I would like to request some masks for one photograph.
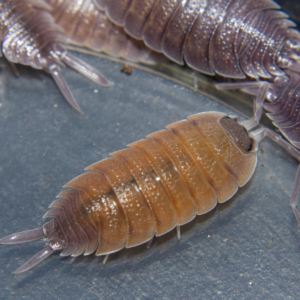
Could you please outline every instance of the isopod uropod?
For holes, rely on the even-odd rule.
[[[257,159],[257,144],[266,135],[280,145],[298,160],[300,160],[300,152],[273,131],[263,128],[248,132],[257,125],[261,115],[263,97],[257,100],[255,115],[252,119],[238,123],[236,118],[217,112],[207,112],[194,115],[185,120],[171,124],[164,130],[153,133],[146,139],[130,144],[130,148],[112,153],[112,157],[98,162],[86,168],[87,172],[77,177],[65,185],[66,190],[57,195],[58,199],[50,204],[50,210],[43,216],[54,218],[41,228],[13,234],[0,239],[0,244],[10,244],[21,243],[43,238],[46,240],[46,247],[34,256],[14,273],[20,273],[28,270],[55,252],[60,252],[60,256],[99,255],[105,255],[105,262],[109,254],[120,250],[125,247],[133,247],[152,240],[154,236],[161,236],[176,227],[180,238],[180,226],[192,220],[197,215],[204,214],[213,209],[217,203],[225,202],[235,194],[238,188],[246,184],[255,170]],[[292,209],[299,224],[300,219],[297,207],[297,193],[300,183],[300,168],[298,168],[297,178],[291,203]]]

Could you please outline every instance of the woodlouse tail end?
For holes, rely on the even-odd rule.
[[[61,55],[61,61],[84,76],[101,86],[109,86],[113,84],[109,82],[106,77],[99,72],[94,68],[88,64],[72,55],[66,51]]]
[[[12,273],[15,274],[19,274],[25,272],[29,270],[44,260],[52,254],[54,253],[54,251],[49,245],[47,246],[35,255],[19,268]]]
[[[0,240],[0,244],[16,244],[28,242],[43,238],[45,237],[45,235],[43,231],[43,228],[38,228],[36,229],[30,230],[12,234],[1,239]]]
[[[64,96],[66,100],[72,108],[80,114],[84,114],[83,113],[79,105],[76,101],[68,85],[62,75],[60,69],[57,65],[53,65],[49,70],[49,71],[60,90]]]

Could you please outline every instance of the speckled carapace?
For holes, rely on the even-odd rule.
[[[109,85],[108,80],[96,70],[67,52],[63,44],[71,43],[131,60],[152,63],[160,61],[163,55],[179,64],[185,63],[195,70],[210,75],[219,75],[225,78],[230,78],[235,82],[222,88],[237,88],[258,95],[260,85],[267,81],[269,85],[264,106],[269,112],[268,116],[292,144],[299,148],[300,144],[300,111],[299,107],[300,79],[300,35],[292,21],[288,19],[288,15],[279,10],[280,6],[273,0],[192,0],[188,1],[178,0],[110,0],[8,0],[0,2],[0,36],[4,56],[13,63],[20,63],[43,69],[51,74],[67,100],[74,109],[81,111],[60,71],[60,66],[65,63],[101,85]]]

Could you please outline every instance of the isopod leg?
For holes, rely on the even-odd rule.
[[[290,154],[300,162],[300,151],[298,150],[294,147],[288,142],[283,139],[280,135],[269,129],[265,128],[260,128],[250,133],[249,136],[255,140],[254,150],[258,149],[257,148],[257,145],[262,138],[267,137],[278,144]],[[290,203],[292,209],[296,219],[299,227],[300,227],[300,216],[299,212],[297,208],[298,204],[298,193],[300,186],[300,164],[297,170],[293,192]]]
[[[178,242],[181,238],[181,235],[180,226],[176,226],[177,236]]]
[[[198,89],[198,73],[199,72],[193,71],[191,75],[192,75],[194,84],[194,91],[195,93]]]
[[[105,256],[103,262],[103,266],[105,266],[109,257],[109,254]]]
[[[30,259],[23,265],[19,268],[13,272],[13,274],[17,274],[22,273],[32,268],[48,257],[55,252],[54,251],[49,245],[35,255]]]
[[[146,247],[147,247],[148,250],[151,246],[154,238],[154,235],[147,243]]]
[[[20,77],[20,73],[18,71],[17,67],[15,63],[9,61],[9,63],[16,77]]]

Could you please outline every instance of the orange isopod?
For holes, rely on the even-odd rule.
[[[52,217],[50,221],[40,228],[10,235],[1,239],[0,243],[5,244],[21,243],[43,238],[46,240],[46,247],[13,273],[20,273],[28,270],[53,253],[59,251],[61,256],[74,256],[95,254],[107,256],[122,249],[136,246],[152,240],[154,236],[161,236],[176,227],[180,238],[180,226],[189,222],[199,215],[209,212],[219,203],[225,202],[235,194],[238,188],[246,184],[253,174],[257,163],[256,142],[268,134],[278,135],[268,129],[260,129],[248,134],[249,127],[240,125],[235,118],[231,118],[220,112],[205,112],[188,117],[188,119],[171,124],[164,130],[149,134],[147,138],[130,144],[129,148],[112,153],[112,157],[100,161],[86,168],[87,172],[70,181],[63,187],[68,188],[59,194],[44,217]],[[284,142],[291,149],[291,144]]]

